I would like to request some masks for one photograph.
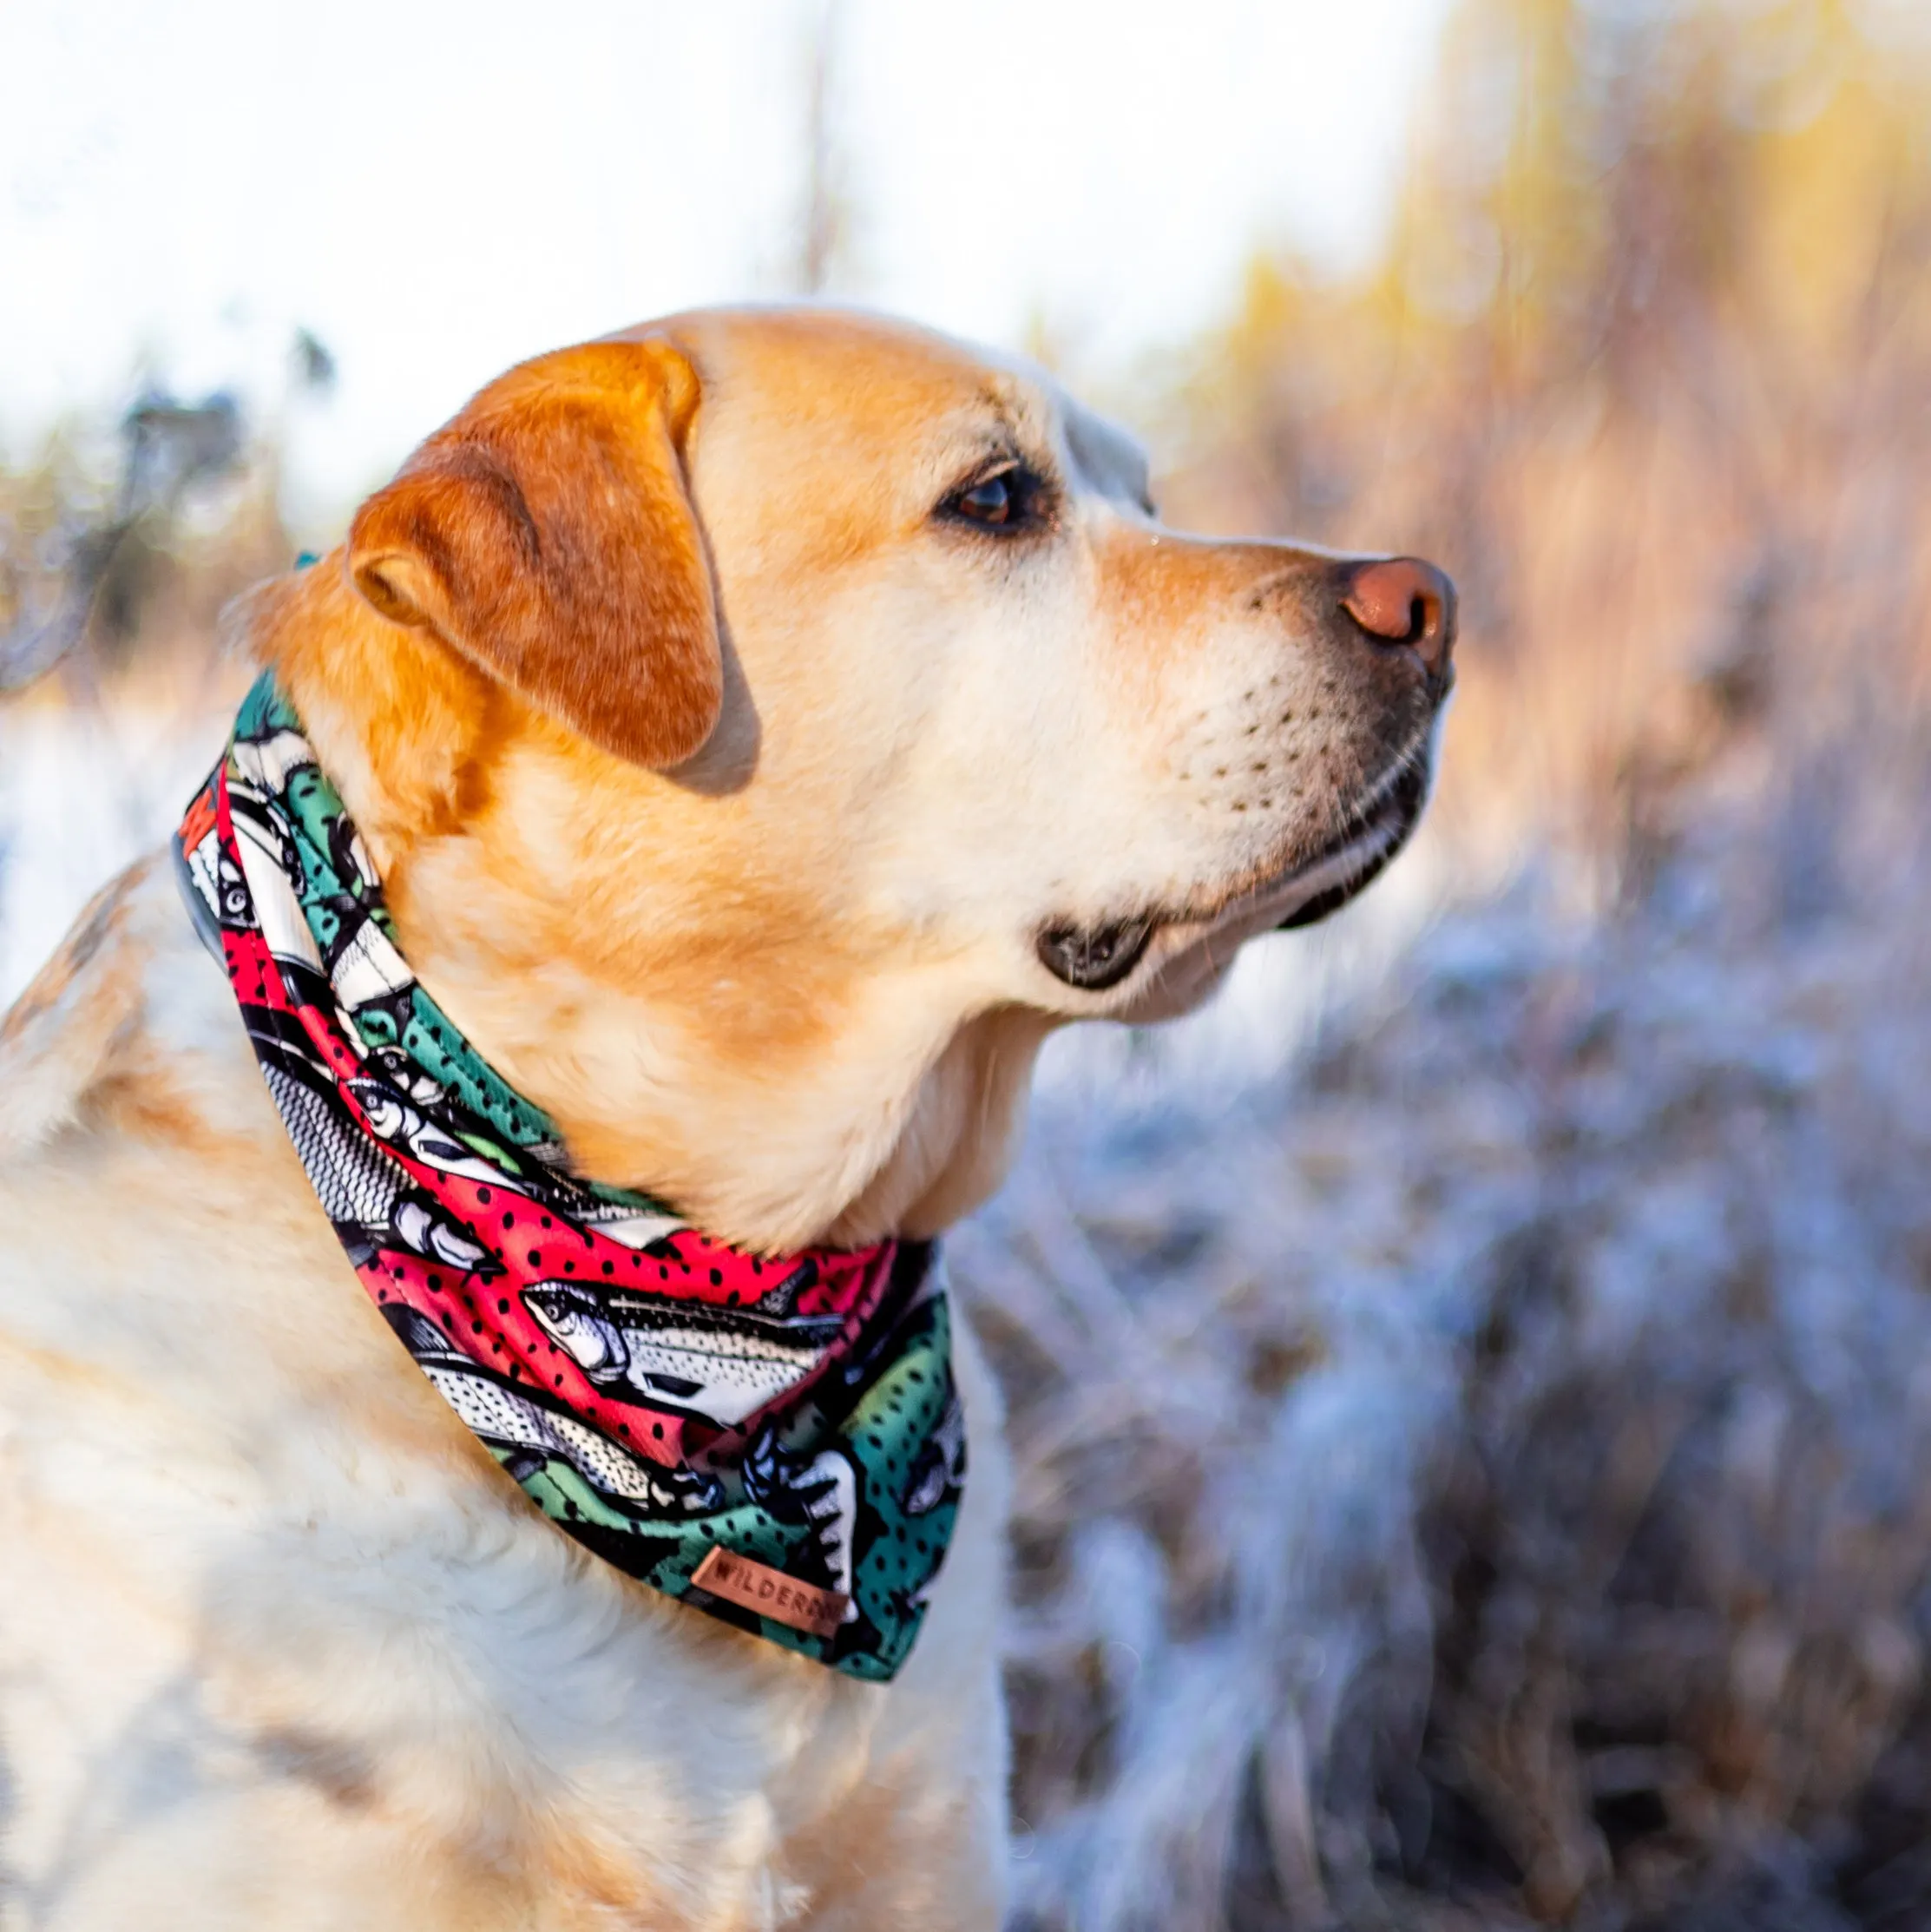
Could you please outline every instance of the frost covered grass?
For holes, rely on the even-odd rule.
[[[1901,1928],[1931,1921],[1931,1711],[1922,1698],[1931,1548],[1931,976],[1923,929],[1890,893],[1792,913],[1789,844],[1740,816],[1684,848],[1614,920],[1566,921],[1535,885],[1445,917],[1282,1077],[1238,1088],[1177,1070],[1127,1110],[1049,1088],[1015,1181],[954,1243],[954,1272],[1002,1371],[1020,1460],[1013,1669],[1020,1923],[1036,1928],[1406,1926]]]

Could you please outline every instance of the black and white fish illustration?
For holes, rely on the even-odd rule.
[[[467,1427],[491,1447],[509,1453],[513,1465],[518,1451],[538,1458],[558,1457],[570,1464],[588,1482],[608,1496],[651,1510],[694,1515],[721,1507],[725,1496],[717,1477],[687,1469],[669,1469],[632,1454],[614,1440],[565,1413],[534,1400],[516,1386],[480,1368],[472,1359],[450,1345],[432,1323],[416,1311],[392,1303],[383,1311],[425,1375]]]
[[[725,1429],[738,1426],[811,1373],[841,1330],[838,1317],[780,1318],[759,1307],[730,1309],[620,1291],[603,1292],[576,1282],[550,1280],[523,1290],[523,1300],[540,1325],[600,1389],[620,1395],[625,1391]]]
[[[400,1149],[424,1165],[487,1185],[503,1181],[502,1170],[476,1154],[406,1100],[387,1082],[364,1078],[345,1081],[345,1090],[360,1106],[371,1131],[380,1140]]]
[[[291,1068],[296,1057],[277,1042],[274,1058],[262,1055],[262,1069],[273,1098],[325,1212],[339,1232],[351,1231],[370,1253],[386,1242],[452,1267],[492,1272],[496,1265],[467,1230],[417,1187],[408,1172],[377,1142],[356,1132],[310,1082]]]

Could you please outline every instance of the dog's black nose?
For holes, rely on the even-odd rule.
[[[1356,565],[1347,574],[1341,607],[1358,627],[1378,642],[1413,648],[1431,680],[1441,680],[1448,670],[1456,628],[1456,594],[1452,581],[1435,565],[1414,557],[1397,557]]]

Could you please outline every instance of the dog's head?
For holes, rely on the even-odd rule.
[[[1136,446],[1030,370],[905,327],[820,312],[700,313],[535,360],[487,388],[358,513],[345,549],[268,601],[265,641],[384,870],[406,953],[476,1044],[559,1120],[587,1172],[660,1191],[726,1235],[763,1244],[939,1226],[995,1183],[1037,1042],[1067,1018],[1166,1016],[1204,998],[1245,936],[1330,910],[1388,860],[1420,812],[1433,726],[1450,679],[1453,590],[1429,565],[1181,536],[1160,526]]]

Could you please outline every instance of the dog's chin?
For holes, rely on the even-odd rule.
[[[1135,966],[1144,956],[1146,963],[1111,1015],[1137,1024],[1173,1018],[1194,1009],[1214,990],[1244,942],[1269,931],[1305,928],[1328,917],[1363,891],[1400,851],[1419,823],[1429,791],[1428,762],[1417,760],[1390,778],[1341,834],[1311,857],[1302,857],[1233,892],[1210,911],[1146,923],[1137,938]]]
[[[1264,931],[1300,929],[1325,919],[1364,890],[1405,845],[1421,818],[1429,785],[1429,762],[1424,758],[1403,762],[1352,816],[1343,830],[1312,856],[1302,855],[1235,888],[1210,910],[1145,915],[1092,925],[1068,923],[1044,927],[1034,942],[1040,960],[1061,982],[1079,991],[1100,994],[1122,986],[1150,959],[1152,982],[1191,977],[1182,963],[1196,956],[1213,963],[1216,977],[1239,943]],[[1136,1009],[1152,985],[1128,999]]]

